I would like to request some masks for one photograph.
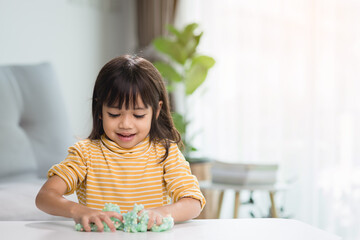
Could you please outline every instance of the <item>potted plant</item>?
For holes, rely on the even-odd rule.
[[[162,75],[166,82],[167,88],[170,94],[176,90],[178,95],[180,90],[180,97],[176,99],[181,101],[184,108],[182,112],[172,106],[172,115],[175,126],[182,136],[184,147],[182,150],[183,154],[190,164],[192,173],[200,180],[211,180],[210,168],[212,163],[206,158],[194,158],[191,154],[197,150],[192,143],[194,136],[189,134],[187,130],[191,122],[187,113],[188,108],[187,100],[204,82],[207,76],[208,70],[214,66],[215,61],[212,57],[204,55],[198,53],[197,48],[204,32],[196,33],[199,24],[191,23],[180,30],[171,25],[168,26],[169,36],[157,38],[153,40],[153,46],[160,54],[164,55],[164,60],[153,63]],[[214,210],[218,204],[218,193],[210,190],[203,190],[203,194],[207,200],[207,204],[201,214],[198,218],[216,218],[216,212]]]
[[[196,34],[195,32],[198,27],[198,23],[190,23],[180,30],[171,25],[168,26],[169,36],[157,38],[153,40],[153,45],[157,51],[166,57],[163,61],[154,62],[155,67],[158,69],[167,83],[168,92],[171,93],[175,90],[177,86],[182,85],[180,89],[183,89],[182,94],[183,104],[185,111],[181,112],[173,108],[172,116],[174,121],[175,126],[182,136],[184,147],[182,151],[186,159],[191,163],[207,160],[203,158],[196,158],[192,157],[191,153],[197,150],[192,143],[193,136],[191,136],[187,130],[189,125],[191,122],[187,115],[187,100],[204,82],[207,76],[208,70],[213,67],[215,61],[212,57],[204,55],[198,53],[197,48],[200,42],[203,32]]]

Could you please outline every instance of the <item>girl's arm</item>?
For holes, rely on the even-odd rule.
[[[84,231],[91,231],[90,227],[90,223],[95,223],[98,228],[98,231],[103,231],[104,227],[102,221],[106,223],[112,231],[115,231],[115,227],[110,218],[110,217],[114,217],[122,220],[122,216],[115,212],[105,212],[97,210],[92,209],[74,202],[70,201],[62,196],[67,192],[67,186],[64,180],[58,176],[54,175],[55,176],[50,177],[40,190],[36,198],[36,206],[41,210],[49,214],[53,215],[66,217],[73,218],[76,223],[81,223],[84,227]]]
[[[161,224],[161,219],[169,215],[173,217],[175,222],[185,221],[197,217],[201,212],[206,201],[202,193],[201,193],[197,179],[191,172],[189,164],[185,159],[178,146],[174,143],[172,143],[169,150],[169,155],[163,163],[163,168],[164,170],[163,177],[166,183],[166,187],[175,203],[156,208],[149,209],[149,222],[148,227],[152,226],[155,220],[157,225]]]
[[[150,229],[154,224],[159,225],[162,223],[162,217],[172,216],[175,222],[179,222],[189,220],[194,218],[198,216],[201,212],[201,205],[199,200],[191,198],[185,197],[172,204],[150,209],[146,209],[149,213],[148,229]]]

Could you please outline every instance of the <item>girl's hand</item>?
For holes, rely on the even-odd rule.
[[[146,209],[147,213],[148,211],[149,219],[147,229],[149,230],[151,229],[153,225],[158,225],[158,226],[162,224],[163,215],[158,211],[154,209]],[[141,211],[139,213],[140,215],[145,209]]]
[[[114,217],[122,221],[123,219],[121,214],[114,212],[106,212],[89,208],[84,206],[79,206],[75,211],[73,218],[77,224],[78,223],[79,223],[83,225],[84,231],[88,232],[92,231],[91,230],[90,224],[93,223],[97,226],[97,230],[101,233],[104,229],[104,226],[102,222],[105,222],[113,233],[116,229],[113,223],[110,218]]]
[[[102,222],[105,222],[109,227],[111,231],[116,231],[115,227],[110,218],[110,217],[114,217],[122,221],[123,219],[122,215],[118,213],[114,212],[104,212],[99,210],[95,210],[90,208],[68,200],[62,196],[67,192],[67,185],[65,181],[58,176],[54,175],[48,179],[39,192],[36,198],[36,204],[38,208],[45,212],[53,215],[66,217],[74,219],[76,223],[79,223],[83,225],[85,231],[91,231],[90,223],[94,223],[97,227],[99,231],[103,231],[104,227]]]

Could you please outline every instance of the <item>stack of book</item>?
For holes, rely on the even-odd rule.
[[[277,176],[278,164],[257,164],[235,163],[230,163],[217,161],[213,161],[211,170],[212,178],[212,182],[217,183],[231,184],[252,185],[268,185],[276,183]]]

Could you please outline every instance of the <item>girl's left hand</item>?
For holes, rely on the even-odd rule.
[[[163,216],[160,212],[155,210],[156,209],[146,209],[147,213],[148,211],[149,219],[147,229],[149,230],[151,229],[153,225],[158,225],[158,226],[162,224],[162,220]],[[141,214],[145,209],[140,212]]]

